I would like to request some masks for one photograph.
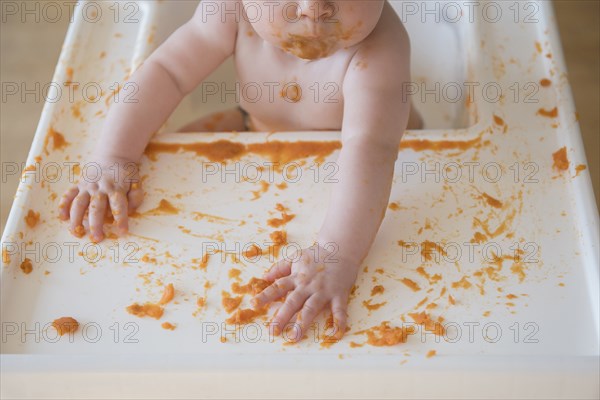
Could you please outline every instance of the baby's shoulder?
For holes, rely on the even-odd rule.
[[[369,53],[369,58],[380,57],[396,57],[405,58],[409,56],[410,52],[410,43],[408,34],[400,19],[392,7],[386,2],[379,21],[374,29],[371,33],[360,45],[357,52],[358,57],[364,53]]]
[[[399,18],[387,1],[381,17],[375,28],[367,38],[361,42],[350,63],[345,79],[345,91],[350,92],[354,90],[359,91],[366,87],[374,88],[394,92],[407,80],[410,79],[410,44],[408,34]]]

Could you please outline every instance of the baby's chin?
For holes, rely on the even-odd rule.
[[[288,34],[286,38],[277,43],[278,47],[288,53],[305,60],[315,60],[328,57],[329,56],[339,49],[339,40],[334,36],[324,36],[314,37],[292,34]]]
[[[342,28],[341,24],[336,24],[334,28],[315,36],[308,33],[301,34],[288,32],[284,34],[280,33],[272,35],[274,45],[291,54],[299,58],[307,60],[314,60],[330,56],[340,49],[350,47],[360,42],[367,36],[361,28],[362,23],[360,22],[349,28]]]

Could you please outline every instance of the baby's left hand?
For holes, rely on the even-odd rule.
[[[264,279],[273,283],[255,297],[254,302],[255,307],[259,308],[287,296],[285,302],[277,311],[269,327],[271,334],[278,335],[297,312],[297,323],[300,329],[295,332],[295,341],[299,341],[304,335],[319,312],[329,305],[333,316],[334,326],[334,333],[330,336],[338,341],[344,334],[346,329],[347,307],[349,296],[356,279],[359,267],[359,263],[346,260],[338,254],[333,253],[316,244],[301,251],[300,256],[289,257],[290,260],[283,259],[274,264],[269,271],[265,273]]]

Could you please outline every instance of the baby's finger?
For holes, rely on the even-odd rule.
[[[59,218],[62,220],[69,220],[69,211],[72,203],[74,199],[79,193],[79,189],[75,186],[69,189],[68,191],[63,194],[59,203]]]
[[[70,210],[70,228],[71,232],[78,236],[77,232],[79,232],[77,228],[83,225],[82,222],[90,201],[90,196],[88,192],[84,191],[79,193],[72,202]]]
[[[329,338],[336,340],[341,339],[344,335],[346,331],[347,319],[347,310],[348,296],[344,297],[334,297],[331,302],[331,308],[333,319],[333,331]]]
[[[91,236],[94,242],[101,242],[104,238],[104,234],[103,227],[104,219],[107,209],[107,196],[103,193],[96,193],[91,198],[89,212],[89,224]]]
[[[295,287],[294,283],[291,277],[286,277],[277,280],[254,297],[252,301],[255,308],[260,308],[271,302],[275,301],[283,297],[290,291],[294,289]]]
[[[128,213],[131,214],[142,204],[144,196],[144,192],[142,188],[140,183],[135,182],[131,184],[131,187],[127,195],[128,205]]]
[[[284,258],[273,264],[269,270],[264,274],[263,278],[266,280],[271,282],[283,277],[290,275],[291,271],[291,262]]]
[[[299,334],[296,338],[296,341],[301,340],[306,333],[312,323],[322,309],[326,306],[327,302],[325,298],[318,294],[314,294],[306,301],[302,309],[298,315],[297,321],[300,327]]]
[[[111,210],[118,230],[120,235],[127,233],[128,229],[128,204],[126,195],[122,192],[116,191],[112,193],[108,197]]]
[[[292,316],[302,308],[306,300],[309,296],[309,294],[302,290],[294,290],[287,298],[285,302],[278,310],[276,315],[269,326],[272,335],[276,335],[283,331],[286,324],[291,320]]]

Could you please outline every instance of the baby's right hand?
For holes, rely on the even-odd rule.
[[[119,235],[127,234],[128,228],[128,215],[134,212],[143,200],[144,193],[142,189],[138,166],[135,162],[114,158],[102,158],[92,163],[82,166],[82,173],[79,183],[71,188],[63,195],[59,204],[59,215],[62,220],[70,220],[69,229],[73,235],[80,237],[84,236],[83,219],[89,206],[88,216],[91,239],[95,242],[101,242],[104,238],[103,226],[106,213],[112,212]]]

